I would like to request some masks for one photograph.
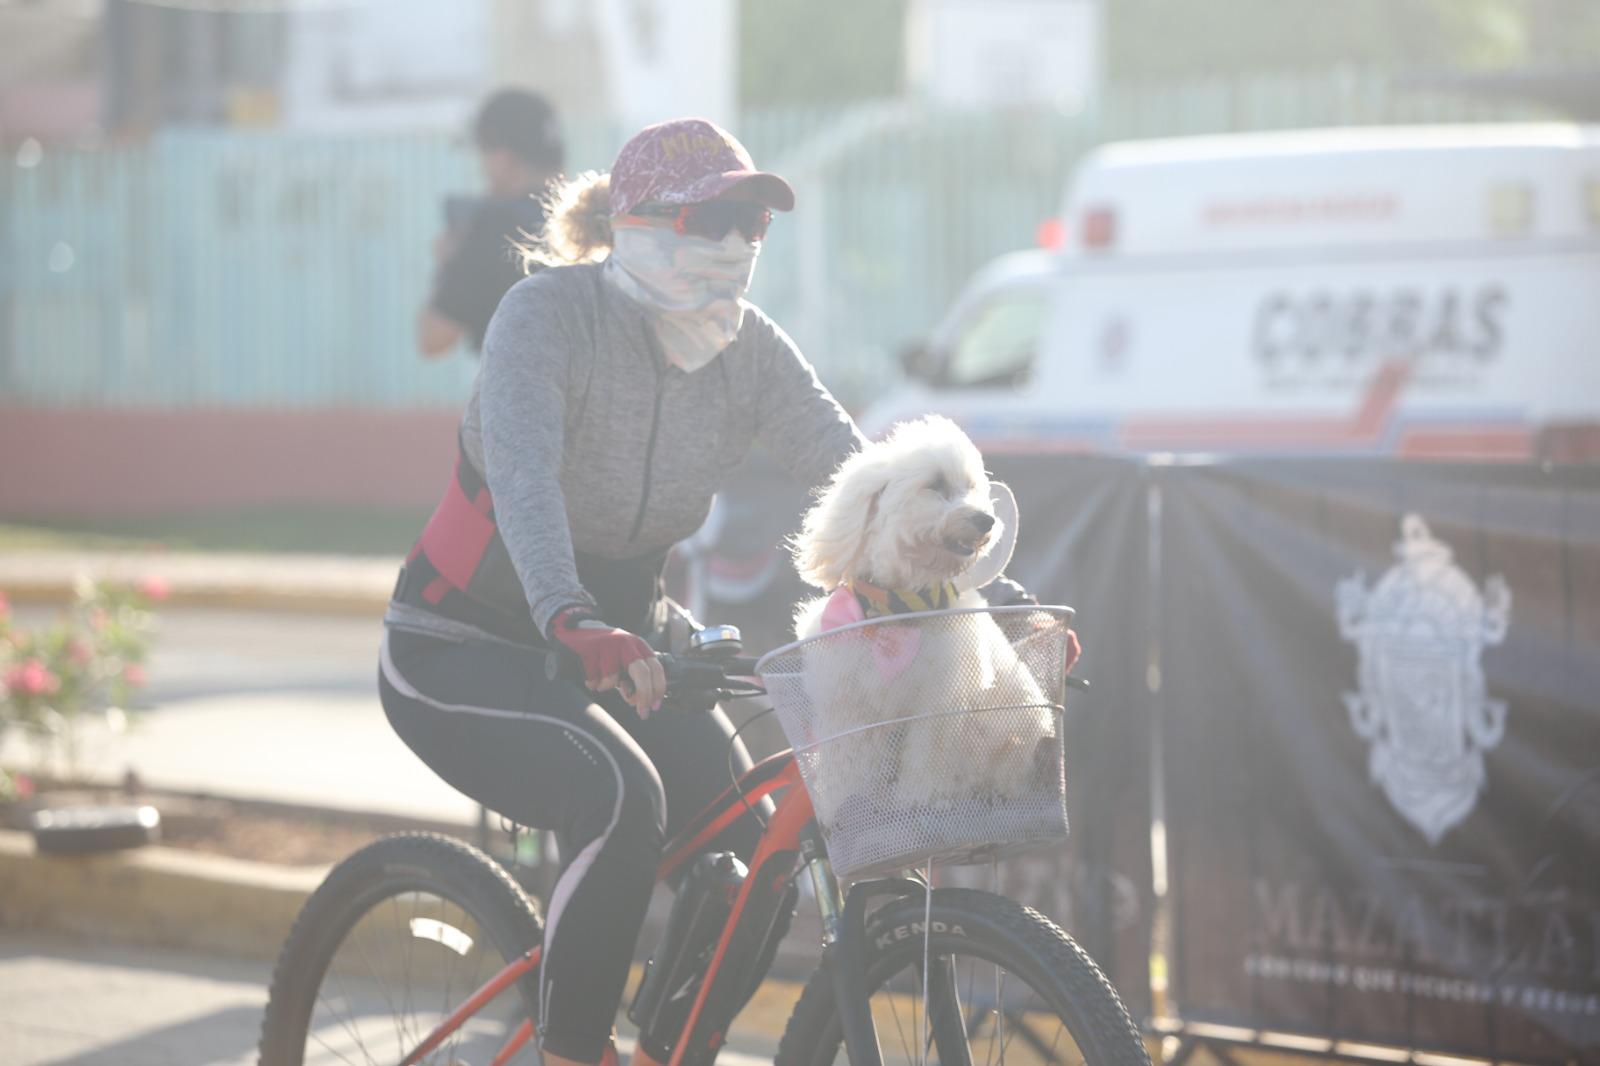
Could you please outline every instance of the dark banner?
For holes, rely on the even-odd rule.
[[[1000,868],[939,871],[939,883],[992,888],[1040,910],[1067,927],[1109,974],[1136,1018],[1148,1012],[1149,925],[1152,911],[1149,842],[1150,796],[1147,598],[1148,546],[1144,472],[1135,464],[1111,459],[987,456],[989,466],[1016,494],[1021,515],[1020,537],[1009,573],[1046,602],[1073,605],[1086,651],[1077,672],[1091,682],[1092,691],[1069,698],[1066,718],[1068,810],[1072,829],[1068,848],[1036,853],[1000,864]],[[779,543],[796,528],[805,493],[770,463],[757,460],[748,465],[719,500],[711,552],[698,567],[685,567],[679,586],[690,596],[697,581],[705,620],[740,625],[749,650],[765,650],[792,639],[790,617],[795,601],[816,593],[800,583]]]
[[[1173,923],[1172,1000],[1182,1018],[1518,1060],[1600,1062],[1600,470],[1404,463],[1266,462],[1160,469],[1159,589],[1162,767]]]

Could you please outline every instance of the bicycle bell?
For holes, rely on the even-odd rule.
[[[689,645],[691,653],[697,656],[713,659],[722,659],[738,655],[743,649],[741,632],[737,627],[729,625],[712,625],[698,630],[689,636]]]

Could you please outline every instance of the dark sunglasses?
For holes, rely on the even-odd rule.
[[[772,212],[762,205],[744,201],[717,200],[689,205],[646,204],[634,209],[633,214],[645,217],[672,219],[675,232],[716,241],[724,239],[731,230],[737,228],[746,240],[753,242],[763,240],[772,220]]]

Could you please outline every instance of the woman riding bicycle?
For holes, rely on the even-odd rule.
[[[559,265],[518,282],[502,301],[487,330],[482,368],[462,421],[457,471],[398,580],[381,655],[381,701],[396,732],[431,768],[460,791],[517,822],[557,831],[565,864],[548,904],[541,982],[543,1053],[554,1066],[598,1063],[611,1052],[612,1026],[666,836],[726,786],[729,743],[741,772],[751,764],[723,712],[656,718],[665,682],[651,643],[660,645],[674,609],[663,593],[662,569],[669,547],[701,526],[714,493],[758,439],[807,486],[818,485],[862,442],[859,432],[786,335],[744,296],[773,211],[792,210],[795,195],[784,179],[758,170],[734,137],[704,119],[681,119],[646,128],[624,145],[608,176],[583,176],[557,192],[543,243]],[[582,660],[589,690],[544,676],[544,648],[562,645]],[[748,818],[719,843],[747,858],[758,828]],[[653,1064],[652,1049],[642,1046],[635,1062]]]
[[[722,712],[651,719],[664,693],[663,673],[648,640],[661,640],[671,609],[663,593],[662,569],[669,547],[701,526],[714,493],[758,438],[808,486],[821,482],[860,442],[860,434],[783,332],[743,298],[773,210],[791,210],[794,193],[782,178],[758,171],[736,139],[708,121],[689,119],[648,127],[626,143],[608,176],[583,176],[556,193],[544,245],[563,265],[526,278],[506,294],[485,335],[484,363],[461,423],[457,472],[401,574],[388,616],[380,683],[384,708],[400,737],[453,787],[517,822],[556,830],[566,863],[548,906],[542,981],[544,1055],[554,1065],[598,1063],[608,1044],[671,815],[691,815],[725,787],[732,725]],[[563,645],[582,659],[590,690],[545,678],[543,647]],[[726,847],[748,855],[755,826],[731,830]],[[750,761],[740,745],[734,755],[742,771]]]

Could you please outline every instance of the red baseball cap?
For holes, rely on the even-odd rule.
[[[729,133],[704,118],[683,118],[648,126],[631,138],[620,151],[610,173],[610,198],[612,214],[627,214],[642,203],[692,204],[712,200],[737,187],[755,201],[773,210],[788,211],[794,208],[794,194],[790,185],[778,175],[756,170],[748,151]]]

